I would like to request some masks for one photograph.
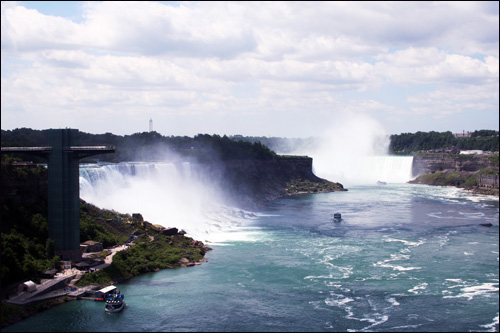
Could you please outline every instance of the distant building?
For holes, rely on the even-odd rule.
[[[149,132],[152,132],[153,130],[153,122],[151,118],[150,117],[149,124]]]
[[[431,150],[428,150],[427,153],[442,153],[455,154],[459,154],[462,152],[454,146],[451,146],[451,147],[435,149]]]
[[[498,189],[499,187],[499,176],[497,175],[477,175],[477,184],[479,187],[494,188]]]
[[[80,248],[82,252],[82,253],[99,252],[103,251],[103,244],[99,242],[90,240],[89,240],[85,242],[81,244],[80,243]]]
[[[459,154],[468,155],[481,155],[485,152],[481,150],[463,150],[459,152],[461,153]]]
[[[454,133],[454,135],[456,138],[460,138],[471,137],[472,133],[468,131],[464,131],[461,133]]]
[[[37,286],[36,285],[33,281],[29,280],[20,284],[18,287],[18,292],[33,292],[35,291]]]

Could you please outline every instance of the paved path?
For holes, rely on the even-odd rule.
[[[122,245],[111,249],[109,249],[111,252],[112,253],[105,257],[105,259],[104,264],[97,265],[93,267],[91,267],[97,270],[102,269],[109,266],[112,263],[113,257],[117,252],[124,250],[128,248],[128,246],[124,245]]]
[[[67,282],[62,281],[69,281],[70,286],[74,285],[84,273],[75,268],[66,269],[59,273],[52,279],[47,280],[40,284],[34,292],[21,292],[11,298],[8,302],[13,304],[24,305],[31,304],[29,303],[66,295],[77,297],[82,295],[87,292],[91,291],[96,286],[87,286],[71,291],[70,288],[66,287]],[[97,270],[102,269],[108,266],[112,263],[113,257],[117,252],[127,249],[130,246],[122,245],[108,250],[112,252],[105,259],[105,263],[92,267],[92,268]],[[53,287],[57,288],[55,290],[47,291],[48,289]],[[60,284],[60,289],[54,286]]]

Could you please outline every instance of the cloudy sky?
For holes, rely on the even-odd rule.
[[[346,118],[353,120],[346,127],[369,118],[389,134],[422,131],[457,132],[499,128],[499,2],[244,2],[139,2],[1,1],[1,129],[26,127],[40,129],[69,127],[96,134],[108,132],[121,135],[148,131],[151,118],[155,130],[163,135],[195,135],[199,133],[256,136],[308,137],[331,131]]]

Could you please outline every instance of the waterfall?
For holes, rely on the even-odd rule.
[[[351,185],[373,185],[380,181],[391,183],[406,183],[412,179],[412,170],[413,156],[407,156],[340,156],[337,158],[328,155],[313,157],[314,169],[315,174],[323,178],[341,183],[347,187]]]
[[[80,170],[80,198],[101,208],[110,209],[126,214],[141,213],[146,221],[166,227],[174,227],[185,230],[189,236],[202,241],[221,242],[238,237],[247,237],[244,233],[235,234],[234,231],[247,222],[251,213],[226,205],[223,193],[216,184],[212,182],[203,173],[202,169],[189,163],[126,163],[99,165],[81,165]]]
[[[298,147],[293,153],[300,155],[306,155],[313,158],[313,172],[318,176],[334,182],[340,182],[347,188],[352,185],[373,185],[380,181],[391,183],[406,183],[412,179],[412,170],[413,156],[394,156],[388,155],[390,141],[390,137],[380,123],[369,115],[361,113],[352,114],[348,113],[338,114],[333,124],[325,131],[305,144]]]

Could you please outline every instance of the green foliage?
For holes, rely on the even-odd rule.
[[[475,173],[474,175],[472,175],[466,179],[465,180],[461,186],[463,188],[469,189],[477,185],[477,177]]]
[[[498,167],[499,165],[499,154],[494,154],[489,157],[491,161],[492,161],[494,165]]]
[[[149,132],[135,133],[131,135],[119,136],[110,133],[102,134],[93,134],[78,132],[78,139],[80,145],[110,145],[115,147],[115,153],[99,155],[97,159],[110,162],[133,161],[149,161],[172,160],[174,155],[197,159],[203,161],[215,159],[229,160],[234,159],[272,159],[277,155],[261,142],[234,141],[226,136],[199,134],[192,138],[185,136],[181,137],[163,136],[156,132]],[[34,146],[47,145],[47,132],[28,129],[16,129],[11,131],[2,131],[2,145],[9,146]],[[33,156],[21,156],[26,160],[33,160]],[[94,158],[81,160],[85,162],[93,162]]]
[[[343,189],[343,188],[340,184],[327,181],[319,182],[315,182],[300,180],[293,180],[286,184],[287,191],[289,194],[306,193],[317,193],[335,191]]]
[[[194,137],[194,147],[197,148],[198,153],[197,157],[201,160],[211,160],[215,159],[226,160],[268,160],[276,158],[277,155],[266,146],[259,142],[254,142],[254,143],[242,141],[234,141],[226,136],[221,137],[217,135],[200,134]]]
[[[6,285],[27,278],[34,278],[40,273],[53,266],[53,262],[47,259],[47,255],[44,246],[36,241],[36,239],[31,238],[19,232],[15,231],[7,234],[2,234],[1,252],[2,258],[2,266],[1,270],[2,276],[2,282]]]
[[[83,286],[91,284],[103,285],[107,285],[113,281],[114,274],[109,274],[113,272],[113,270],[109,267],[99,270],[100,271],[85,274],[77,283],[76,285],[79,286]],[[118,275],[115,276],[118,277]]]
[[[142,237],[132,246],[126,250],[118,252],[114,255],[112,264],[104,269],[96,272],[86,274],[78,283],[79,287],[89,284],[103,284],[120,281],[134,277],[145,273],[167,268],[180,267],[180,258],[186,258],[192,262],[200,261],[204,255],[204,249],[193,245],[193,240],[182,235],[166,236],[155,232],[152,242],[148,237]]]
[[[471,137],[491,137],[498,136],[499,134],[499,132],[494,130],[477,130],[472,133],[471,132]]]
[[[495,170],[489,169],[483,169],[479,171],[474,173],[454,172],[446,171],[440,172],[436,172],[432,174],[428,174],[419,176],[416,180],[411,182],[430,185],[449,186],[457,186],[461,188],[470,189],[477,186],[477,175],[481,174],[484,175],[496,175],[499,173]]]
[[[471,137],[459,138],[455,138],[451,131],[441,133],[430,131],[432,132],[404,133],[390,136],[390,145],[389,149],[391,153],[398,153],[409,154],[420,151],[447,148],[453,146],[461,150],[474,150],[495,151],[499,151],[499,142],[498,131],[480,130],[472,133]]]
[[[127,215],[100,209],[81,200],[80,207],[80,242],[84,242],[90,240],[101,242],[104,247],[110,247],[116,244],[123,243],[129,238],[128,234],[132,231],[133,226],[124,222],[131,217]]]

